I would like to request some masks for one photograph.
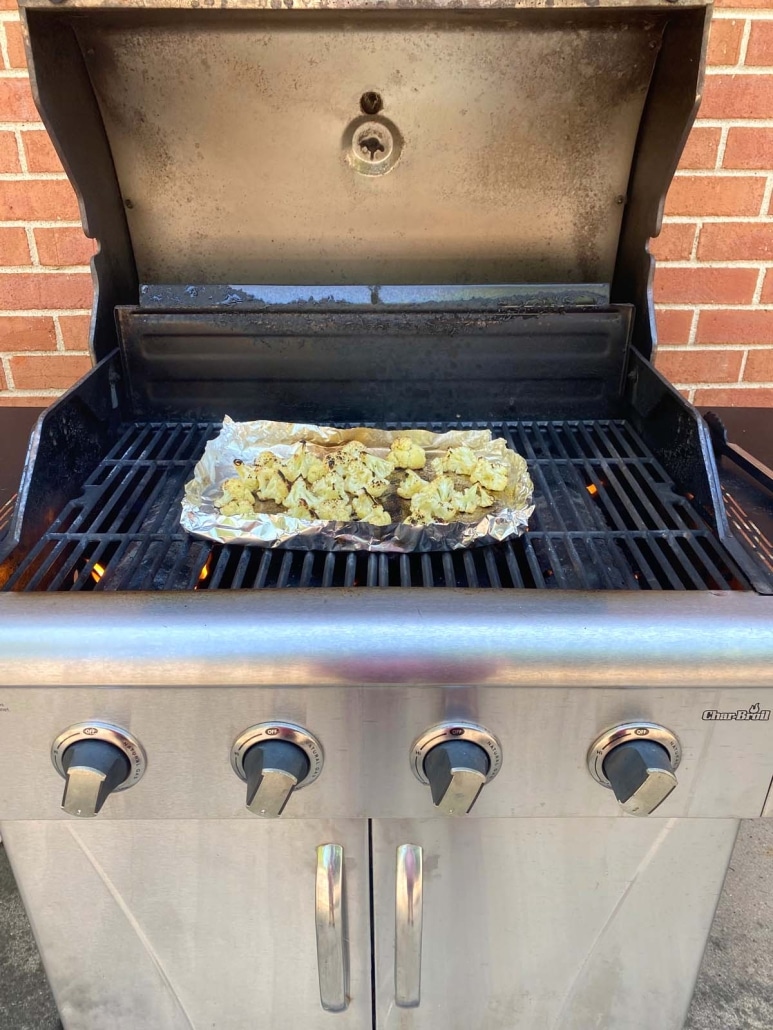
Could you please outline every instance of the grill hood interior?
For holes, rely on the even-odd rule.
[[[645,245],[659,229],[660,206],[696,108],[708,8],[661,2],[642,7],[616,3],[466,9],[336,5],[289,4],[284,9],[239,2],[208,9],[163,0],[147,5],[76,0],[56,7],[36,1],[24,7],[35,90],[42,115],[80,196],[88,232],[101,242],[95,265],[99,290],[95,352],[101,358],[115,345],[112,315],[115,305],[137,303],[139,284],[609,284],[613,301],[636,305],[639,349],[648,354],[651,344],[647,296],[651,263]],[[399,158],[386,174],[365,174],[353,158],[352,133],[371,120],[389,132]],[[384,107],[371,117],[362,113],[361,96],[377,92]]]

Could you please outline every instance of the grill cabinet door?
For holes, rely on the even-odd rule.
[[[66,1030],[174,1030],[215,1027],[219,1030],[292,1030],[330,1026],[359,1030],[371,1024],[371,980],[367,825],[366,821],[279,820],[123,821],[98,819],[3,822],[2,832]],[[321,1006],[317,964],[315,898],[318,846],[332,841],[344,847],[344,906],[348,920],[349,979],[347,1008],[329,1013]],[[333,975],[336,956],[328,950]]]
[[[478,819],[472,817],[373,822],[373,853],[377,1029],[386,1030],[588,1030],[593,1026],[610,1030],[678,1030],[682,1025],[738,826],[734,820],[560,819]],[[396,926],[395,896],[398,848],[410,843],[421,846],[423,916],[419,1005],[401,1008],[396,997],[408,1000],[417,976],[411,926]],[[404,889],[401,908],[403,922],[418,924],[418,888],[413,884],[413,912]],[[417,856],[408,851],[408,881],[417,877]],[[396,979],[395,963],[403,964]]]

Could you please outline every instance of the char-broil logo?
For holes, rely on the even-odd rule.
[[[767,721],[770,719],[771,711],[762,709],[758,702],[746,709],[739,709],[735,711],[728,712],[724,712],[716,710],[707,710],[703,712],[702,719],[706,721]]]

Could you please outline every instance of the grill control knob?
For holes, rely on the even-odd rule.
[[[665,728],[651,723],[632,723],[619,726],[600,737],[591,748],[588,758],[590,771],[599,782],[611,788],[624,811],[637,816],[649,815],[665,800],[677,785],[675,770],[681,759],[681,748],[675,735]]]
[[[454,740],[439,745],[431,749],[424,760],[424,771],[428,778],[434,805],[449,815],[465,815],[471,810],[486,781],[490,764],[486,752],[476,744],[462,740]]]
[[[603,770],[608,779],[617,799],[625,811],[637,815],[647,815],[656,809],[678,784],[676,779],[668,752],[660,744],[643,739],[629,742],[613,749],[603,763]]]
[[[275,818],[282,814],[293,792],[309,784],[319,776],[323,762],[322,748],[318,740],[304,728],[287,723],[272,722],[256,725],[243,732],[234,743],[231,753],[232,766],[237,775],[247,783],[246,807],[254,814],[266,818]]]
[[[266,817],[278,817],[283,811],[293,791],[308,775],[310,764],[308,757],[301,748],[289,742],[272,739],[252,746],[244,755],[243,766],[247,781],[246,807],[254,814]]]
[[[57,737],[52,746],[51,755],[54,766],[66,782],[62,802],[63,811],[75,817],[94,817],[99,813],[111,793],[127,789],[138,782],[146,769],[146,758],[142,746],[133,735],[118,726],[98,721],[92,721],[71,726]]]
[[[95,817],[111,793],[127,780],[131,772],[131,765],[125,754],[112,744],[103,741],[84,739],[68,747],[62,755],[62,764],[67,775],[61,807],[70,815],[81,817]]]
[[[470,812],[485,784],[498,773],[502,760],[501,747],[495,737],[481,726],[465,722],[448,722],[430,729],[415,742],[412,749],[412,764],[418,779],[429,785],[434,805],[446,815],[464,815]]]

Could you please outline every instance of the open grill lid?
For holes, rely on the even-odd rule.
[[[116,304],[138,303],[138,283],[182,284],[610,284],[612,300],[637,305],[635,340],[646,355],[651,347],[648,238],[658,231],[662,200],[695,111],[707,20],[706,5],[659,0],[642,7],[614,0],[529,6],[499,4],[457,10],[448,5],[385,3],[311,2],[226,0],[217,9],[194,2],[104,0],[22,0],[36,94],[41,112],[81,198],[88,233],[101,242],[95,265],[98,293],[96,355],[101,358],[113,345],[112,313]]]

